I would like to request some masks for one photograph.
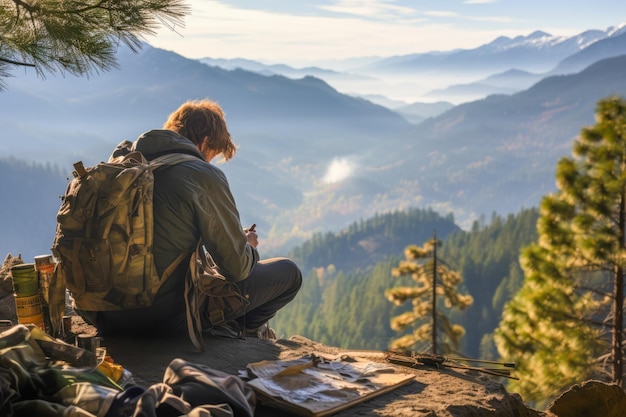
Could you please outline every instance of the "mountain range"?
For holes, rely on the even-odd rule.
[[[510,94],[527,88],[541,79],[551,75],[560,75],[578,72],[594,62],[626,53],[626,43],[623,37],[626,33],[626,22],[603,30],[589,30],[572,37],[554,36],[542,31],[536,31],[527,36],[520,36],[513,38],[502,36],[489,43],[473,49],[462,49],[413,54],[355,62],[347,61],[340,71],[324,69],[319,67],[293,68],[286,65],[267,65],[254,61],[242,59],[222,59],[202,58],[201,62],[228,69],[240,68],[268,75],[275,74],[293,78],[309,75],[321,78],[340,91],[367,98],[379,104],[396,109],[413,102],[400,102],[390,105],[390,95],[410,93],[421,100],[429,102],[436,100],[452,101],[456,104],[483,98],[491,94]],[[408,112],[408,116],[416,117],[416,113]]]
[[[0,165],[7,190],[32,189],[32,183],[21,187],[24,166],[14,160],[47,165],[51,176],[45,186],[54,189],[49,194],[13,193],[18,206],[29,206],[28,216],[50,220],[49,241],[39,240],[28,245],[35,254],[48,250],[54,229],[54,218],[72,163],[80,159],[87,165],[106,159],[117,142],[134,138],[147,129],[160,127],[170,112],[187,99],[213,98],[224,107],[231,132],[240,147],[237,157],[223,166],[241,210],[243,224],[256,223],[265,239],[265,252],[278,251],[302,241],[316,231],[337,230],[352,222],[379,213],[412,207],[431,207],[442,214],[453,213],[457,222],[466,228],[477,218],[496,212],[506,214],[537,205],[542,195],[554,190],[554,167],[559,158],[570,153],[572,141],[582,127],[593,123],[595,102],[608,95],[626,95],[626,38],[623,25],[604,31],[591,31],[559,42],[542,32],[514,39],[500,38],[480,49],[388,58],[359,67],[408,74],[419,64],[424,66],[413,73],[417,79],[438,67],[449,74],[464,62],[508,92],[454,105],[448,102],[418,103],[386,107],[358,96],[343,93],[321,78],[323,74],[361,81],[374,73],[322,71],[296,79],[267,71],[262,64],[255,69],[223,68],[205,60],[194,60],[147,45],[137,54],[121,48],[118,55],[120,69],[86,78],[48,76],[45,81],[26,71],[7,80],[8,89],[0,94],[0,125],[5,139],[0,144]],[[0,230],[27,230],[31,218],[6,205],[0,209]],[[4,252],[27,252],[22,248],[12,248],[13,237],[7,234],[2,243]],[[537,82],[529,81],[526,75],[540,68],[546,76],[536,73]],[[507,83],[512,78],[525,79],[528,86]],[[424,114],[407,115],[407,107]],[[560,68],[560,74],[551,74],[549,68]],[[580,71],[572,69],[587,62]]]

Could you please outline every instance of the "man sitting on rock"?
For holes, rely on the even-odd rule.
[[[139,151],[149,160],[171,153],[184,153],[197,158],[156,170],[154,176],[154,195],[153,200],[154,232],[153,252],[158,275],[162,276],[167,267],[182,253],[193,253],[199,240],[228,281],[234,282],[247,302],[244,310],[224,311],[225,319],[231,323],[230,330],[239,335],[257,337],[274,337],[267,324],[277,311],[293,299],[301,286],[302,276],[298,267],[290,259],[278,258],[260,260],[257,250],[258,236],[255,230],[244,230],[240,222],[239,214],[225,174],[210,161],[219,156],[228,161],[235,155],[236,147],[227,128],[223,111],[217,103],[207,100],[186,102],[171,114],[161,130],[153,130],[143,133],[133,144],[133,150]],[[79,311],[80,315],[97,327],[100,334],[106,336],[123,334],[136,335],[146,333],[159,335],[187,331],[185,308],[185,279],[189,264],[189,258],[175,269],[158,291],[150,307],[115,311]],[[210,327],[206,302],[200,308],[200,315],[205,328]]]

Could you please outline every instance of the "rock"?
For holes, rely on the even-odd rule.
[[[548,406],[546,417],[623,417],[626,413],[626,394],[622,388],[614,384],[609,384],[599,381],[591,380],[572,387],[556,399],[553,403]]]
[[[13,280],[10,269],[15,265],[22,264],[23,262],[21,255],[15,257],[8,253],[0,269],[0,319],[6,320],[10,320],[14,323],[17,323],[17,317],[16,306],[14,297]]]
[[[385,417],[562,417],[584,416],[589,417],[621,417],[626,407],[626,395],[618,386],[591,381],[573,387],[554,402],[546,412],[537,411],[526,405],[519,395],[507,392],[499,379],[476,371],[457,368],[436,368],[424,365],[414,368],[392,365],[415,376],[412,382],[365,402],[335,414],[339,417],[352,417],[370,415]],[[110,357],[132,374],[133,378],[138,385],[147,386],[162,382],[165,370],[173,359],[179,358],[235,375],[246,369],[247,364],[267,360],[283,360],[299,358],[314,353],[320,356],[350,355],[350,351],[324,345],[300,336],[272,341],[253,338],[235,339],[206,336],[206,352],[197,353],[186,336],[176,339],[161,339],[105,338],[101,342]],[[85,323],[79,316],[72,315],[72,331],[76,334],[84,333],[95,335],[95,328]],[[287,415],[267,407],[259,406],[255,415],[261,417]],[[371,361],[385,361],[381,355]],[[0,306],[11,303],[0,299]]]
[[[409,416],[416,417],[456,417],[460,416],[491,417],[540,417],[540,413],[526,406],[518,395],[508,393],[502,384],[491,377],[474,371],[446,368],[438,369],[426,366],[415,368],[393,365],[401,370],[415,375],[415,381],[338,413],[337,417],[351,417],[369,415],[396,417]],[[197,353],[187,339],[156,339],[151,341],[132,339],[106,338],[101,342],[113,360],[132,373],[136,383],[146,386],[161,382],[167,365],[176,357],[235,375],[246,369],[247,364],[262,361],[294,359],[313,354],[320,356],[352,355],[349,351],[323,345],[300,336],[272,341],[253,338],[234,339],[206,336],[206,353]],[[277,410],[259,406],[255,416],[285,416]],[[367,360],[385,362],[384,356],[380,355]],[[75,332],[84,331],[80,326],[78,316],[73,321],[79,325]]]

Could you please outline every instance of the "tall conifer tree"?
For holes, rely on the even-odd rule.
[[[560,389],[590,377],[601,378],[623,385],[623,336],[624,268],[626,260],[624,233],[626,222],[626,102],[617,96],[599,101],[597,106],[596,125],[582,129],[573,146],[573,158],[562,158],[557,165],[556,176],[558,191],[542,200],[537,225],[538,241],[522,251],[521,262],[525,275],[524,286],[506,306],[495,338],[499,352],[504,358],[518,362],[520,380],[511,383],[526,399],[538,401],[556,395]]]
[[[392,341],[391,348],[407,348],[419,344],[423,344],[431,340],[431,353],[438,353],[438,340],[437,333],[440,328],[443,332],[443,339],[451,343],[444,343],[443,350],[447,353],[458,348],[460,339],[464,333],[464,328],[459,325],[450,323],[448,317],[442,310],[437,308],[437,298],[443,298],[445,307],[464,309],[472,304],[473,298],[469,295],[459,294],[458,287],[462,281],[461,275],[449,267],[442,259],[438,259],[436,255],[436,249],[440,242],[436,237],[419,247],[412,244],[405,249],[405,260],[401,261],[397,267],[391,271],[394,276],[402,276],[409,275],[419,285],[415,287],[395,287],[387,290],[385,294],[390,301],[397,305],[401,305],[410,300],[414,308],[391,319],[391,329],[401,332],[410,327],[412,331]]]

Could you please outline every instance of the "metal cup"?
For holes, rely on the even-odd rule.
[[[76,337],[76,342],[78,347],[89,351],[95,354],[96,353],[96,349],[100,347],[100,338],[92,335],[86,334],[78,334]]]

